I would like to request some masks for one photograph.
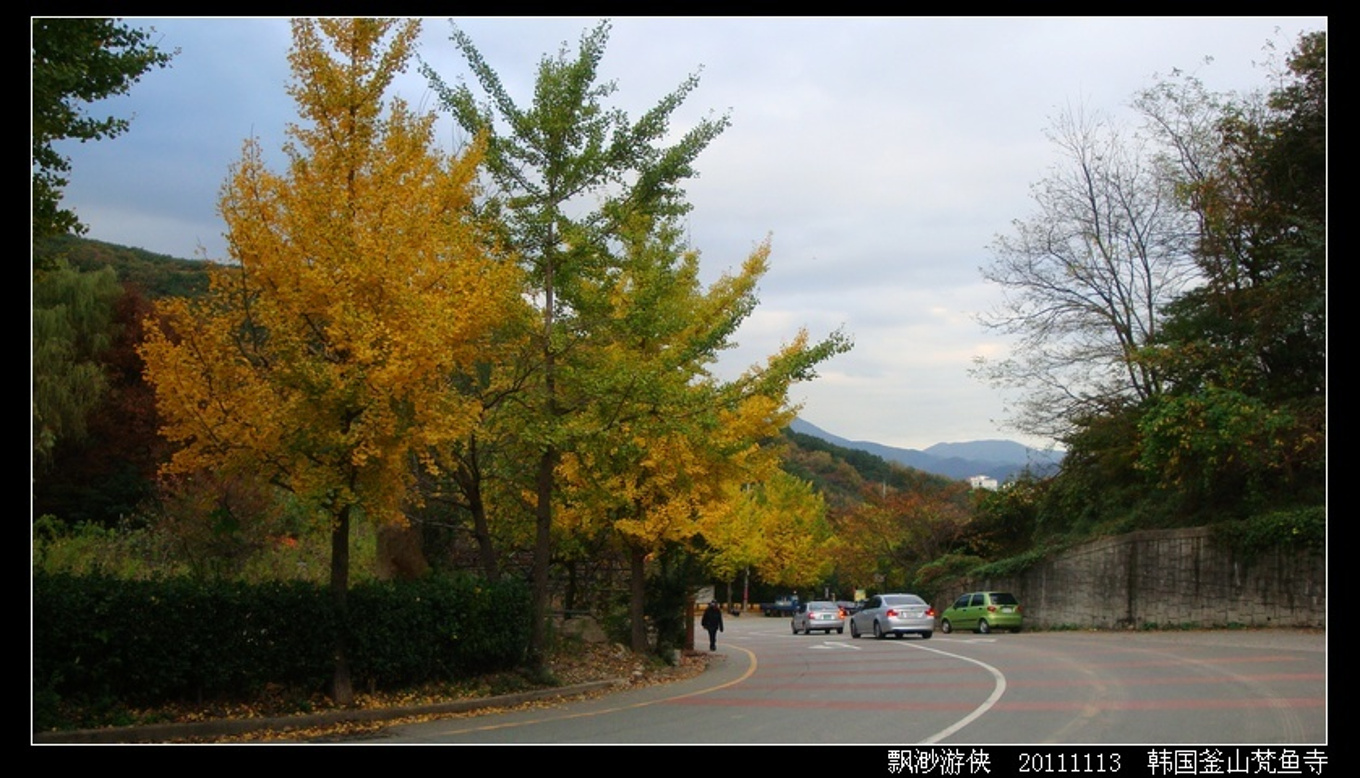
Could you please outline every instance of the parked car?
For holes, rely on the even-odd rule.
[[[870,597],[861,609],[850,617],[850,629],[852,638],[858,638],[865,633],[881,639],[890,634],[899,638],[906,634],[917,634],[928,640],[934,632],[936,611],[924,600],[915,594],[883,594]]]
[[[1014,595],[1008,592],[974,592],[961,595],[942,615],[940,629],[947,634],[956,629],[968,629],[986,634],[995,629],[1007,629],[1018,633],[1023,626],[1023,609]]]
[[[810,634],[815,630],[821,630],[828,635],[833,629],[838,633],[844,633],[844,611],[834,602],[824,601],[812,601],[800,604],[791,621],[793,635],[802,631]]]

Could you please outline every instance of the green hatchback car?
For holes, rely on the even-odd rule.
[[[1021,630],[1023,622],[1022,607],[1014,595],[1008,592],[975,592],[962,595],[942,614],[940,628],[945,633],[951,633],[955,628],[968,629],[985,634],[997,629],[1006,629],[1017,633]]]

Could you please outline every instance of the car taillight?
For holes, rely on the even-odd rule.
[[[838,608],[838,617],[842,619],[846,618],[846,613],[844,609],[840,608],[839,610]]]
[[[936,613],[933,607],[926,610],[925,615],[929,617],[935,617]]]
[[[990,612],[996,612],[998,608],[994,605],[988,605],[986,609]]]
[[[897,618],[897,612],[893,609],[888,609],[885,614],[887,618]]]

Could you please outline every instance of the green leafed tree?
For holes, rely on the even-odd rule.
[[[499,196],[486,201],[488,215],[500,218],[503,242],[518,255],[529,277],[528,293],[538,306],[539,320],[533,339],[534,373],[530,417],[522,417],[522,439],[531,442],[535,452],[532,600],[531,662],[541,662],[545,643],[556,475],[563,450],[573,446],[565,420],[590,399],[590,388],[570,385],[570,363],[591,330],[582,319],[590,307],[589,295],[614,271],[620,231],[636,217],[666,218],[690,210],[680,185],[695,174],[692,161],[729,124],[726,117],[704,119],[667,146],[671,116],[699,83],[692,75],[635,121],[606,102],[617,86],[598,77],[609,34],[609,23],[602,23],[582,36],[574,56],[565,48],[540,60],[532,99],[526,106],[517,102],[467,34],[455,26],[450,39],[465,58],[484,100],[466,83],[450,84],[427,64],[421,69],[460,127],[486,143],[486,170]]]
[[[41,273],[34,281],[32,307],[32,446],[35,465],[40,469],[46,466],[58,442],[78,440],[85,435],[87,415],[102,401],[107,382],[100,358],[112,341],[115,304],[122,292],[112,268],[89,272],[80,272],[59,261],[55,267]]]
[[[703,519],[741,483],[761,480],[773,471],[774,454],[762,448],[788,420],[787,394],[790,384],[814,377],[815,365],[850,346],[839,332],[818,343],[802,332],[765,364],[730,382],[717,381],[708,371],[756,304],[755,286],[767,267],[769,245],[763,244],[733,273],[706,289],[698,280],[698,255],[681,244],[679,220],[690,209],[681,184],[696,174],[692,162],[728,125],[727,117],[708,117],[673,137],[670,117],[699,84],[692,74],[636,121],[606,103],[616,84],[599,80],[599,67],[611,28],[604,22],[582,36],[575,55],[564,49],[540,61],[531,104],[518,104],[466,34],[455,28],[452,36],[485,98],[480,99],[466,82],[451,87],[427,66],[424,71],[461,127],[487,144],[487,170],[499,195],[485,204],[503,226],[502,240],[522,259],[539,315],[532,351],[533,378],[517,406],[531,410],[517,419],[517,437],[536,446],[532,657],[541,657],[555,527],[570,522],[582,537],[611,533],[630,561],[634,648],[645,647],[643,609],[645,562],[689,543],[700,531]]]
[[[166,67],[176,52],[161,51],[152,41],[153,31],[137,29],[111,18],[33,18],[31,25],[32,124],[32,236],[34,240],[65,233],[85,231],[74,212],[60,205],[71,162],[53,145],[68,138],[83,142],[117,136],[129,128],[128,118],[91,115],[90,106],[98,100],[126,93],[150,68]]]
[[[1206,282],[1170,305],[1165,335],[1145,357],[1172,379],[1170,390],[1147,408],[1140,425],[1145,440],[1140,462],[1166,485],[1197,496],[1204,505],[1218,506],[1277,500],[1284,495],[1320,493],[1325,479],[1327,336],[1327,124],[1326,33],[1302,35],[1268,93],[1222,101],[1214,128],[1219,154],[1196,176],[1183,178],[1181,190],[1203,225],[1194,254]]]

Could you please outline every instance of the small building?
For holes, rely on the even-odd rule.
[[[976,475],[968,478],[968,482],[972,488],[979,489],[997,490],[999,487],[998,481],[992,477],[984,475]]]

